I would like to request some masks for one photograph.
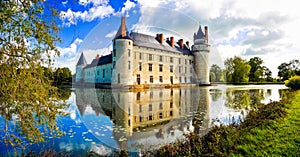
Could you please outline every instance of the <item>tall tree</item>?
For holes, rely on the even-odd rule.
[[[22,141],[18,134],[24,135],[29,142],[37,142],[44,141],[44,138],[50,134],[54,136],[63,134],[59,130],[56,121],[57,115],[65,115],[61,109],[65,108],[65,103],[60,102],[57,96],[57,89],[51,85],[50,81],[44,74],[44,69],[42,65],[46,65],[49,67],[52,63],[51,54],[60,55],[55,46],[56,42],[60,40],[57,35],[58,29],[56,23],[58,12],[44,0],[30,0],[28,1],[12,0],[10,1],[1,1],[0,4],[0,87],[0,113],[2,117],[6,119],[5,134],[3,138],[4,142],[12,146],[20,145]],[[10,132],[9,125],[13,125],[19,133]],[[15,123],[7,123],[13,119]]]
[[[224,63],[225,65],[225,70],[226,74],[227,82],[238,83],[248,82],[249,78],[250,68],[251,68],[247,61],[246,61],[239,57],[235,56],[234,58],[230,58],[226,59]]]
[[[220,82],[222,77],[222,69],[218,66],[219,65],[213,64],[210,69],[211,81],[214,82]]]
[[[284,63],[286,62],[280,64],[278,67],[278,75],[284,82],[284,80],[288,80],[291,77],[297,74],[298,73],[299,73],[300,68],[300,64],[299,60],[292,60],[288,63]]]
[[[251,67],[249,77],[249,81],[253,82],[257,82],[261,81],[261,79],[264,73],[262,66],[263,61],[262,59],[258,57],[253,57],[255,58],[251,58],[248,63],[249,63],[249,64]]]

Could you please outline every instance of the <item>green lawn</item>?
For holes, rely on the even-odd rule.
[[[158,150],[153,153],[154,156],[300,156],[300,91],[295,92],[287,92],[282,100],[278,102],[272,102],[266,105],[260,104],[257,110],[249,112],[244,122],[240,124],[232,124],[228,126],[224,126],[224,125],[212,127],[208,133],[202,137],[197,134],[190,134],[186,135],[187,139],[186,141],[179,141],[164,147]]]
[[[300,156],[300,91],[298,91],[293,99],[290,103],[286,104],[284,108],[287,113],[284,117],[280,118],[276,118],[270,125],[264,125],[264,127],[256,127],[252,129],[248,132],[244,132],[240,138],[240,143],[236,146],[237,150],[230,155],[269,156]]]

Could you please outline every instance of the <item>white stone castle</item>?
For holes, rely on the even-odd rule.
[[[163,34],[156,34],[156,37],[149,35],[133,32],[130,33],[127,31],[125,17],[122,17],[120,27],[113,40],[113,50],[111,54],[104,56],[97,55],[88,65],[82,52],[76,66],[76,84],[95,84],[99,86],[104,85],[110,85],[113,87],[126,87],[133,88],[138,87],[145,88],[154,86],[163,87],[189,85],[209,85],[209,58],[210,46],[208,43],[208,27],[204,26],[205,34],[202,30],[200,25],[198,31],[194,35],[194,45],[190,45],[188,41],[185,44],[182,38],[175,42],[174,37],[164,38]]]

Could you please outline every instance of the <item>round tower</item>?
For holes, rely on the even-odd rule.
[[[84,76],[83,72],[83,68],[87,65],[87,63],[85,58],[82,52],[81,55],[76,65],[76,77],[75,81],[78,82],[79,82],[83,81],[83,76]]]
[[[209,79],[209,58],[210,46],[208,43],[208,28],[209,27],[205,26],[205,35],[203,32],[201,28],[201,26],[199,26],[198,32],[194,34],[194,46],[193,44],[192,49],[194,56],[194,69],[196,74],[196,78],[195,80],[197,84],[202,85],[208,85],[210,84]]]
[[[121,25],[114,39],[113,40],[113,54],[112,56],[113,66],[112,85],[118,85],[122,86],[127,85],[132,85],[133,83],[133,75],[132,77],[133,71],[133,66],[134,62],[133,57],[133,41],[129,36],[126,26],[126,24],[125,17],[122,17],[121,24]]]

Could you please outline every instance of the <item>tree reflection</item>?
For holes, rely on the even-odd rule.
[[[221,98],[222,94],[222,91],[219,89],[210,89],[210,94],[213,102],[214,100],[214,102]]]
[[[237,109],[239,110],[243,108],[248,108],[248,107],[252,108],[256,108],[259,103],[264,99],[264,94],[262,89],[252,89],[250,90],[227,90],[226,93],[226,101],[225,106],[235,109]]]

